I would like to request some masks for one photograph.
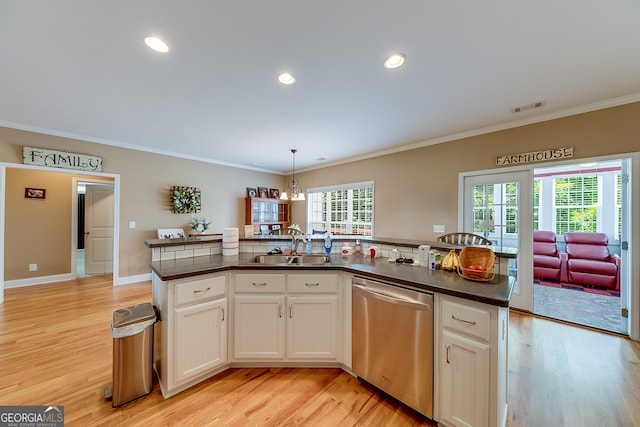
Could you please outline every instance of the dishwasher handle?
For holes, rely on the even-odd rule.
[[[353,284],[355,290],[369,295],[369,296],[382,301],[395,304],[400,304],[418,309],[427,310],[431,310],[431,305],[427,304],[417,301],[413,301],[389,295],[376,290],[375,291],[365,286]]]

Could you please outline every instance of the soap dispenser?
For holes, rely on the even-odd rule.
[[[306,247],[306,254],[312,254],[312,244],[311,235],[309,235],[307,236]]]
[[[325,233],[324,246],[326,254],[330,254],[332,249],[332,238],[330,232]]]

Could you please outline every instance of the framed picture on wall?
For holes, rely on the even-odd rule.
[[[263,198],[268,198],[268,188],[264,187],[258,187],[258,197]]]
[[[25,188],[25,198],[44,199],[45,199],[46,193],[46,189],[32,188]]]
[[[270,198],[278,199],[280,195],[279,190],[280,189],[273,189],[273,188],[269,190],[270,196]]]

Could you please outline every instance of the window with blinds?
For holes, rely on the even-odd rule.
[[[587,232],[602,232],[608,234],[610,242],[620,241],[622,222],[622,169],[617,165],[586,171],[564,170],[556,172],[541,170],[535,175],[533,192],[534,202],[534,230],[553,230],[560,237],[566,232],[580,231]]]
[[[373,236],[374,184],[370,182],[348,184],[339,186],[307,190],[308,204],[307,229],[315,233],[321,233],[329,231],[333,234],[357,234],[365,236]]]
[[[555,216],[556,234],[562,235],[566,232],[580,231],[585,232],[597,232],[598,209],[600,197],[599,194],[599,176],[594,176],[586,177],[579,177],[555,178],[554,182],[555,198],[554,204]]]

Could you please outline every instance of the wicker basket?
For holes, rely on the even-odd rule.
[[[492,249],[468,246],[463,248],[459,255],[458,270],[458,274],[462,277],[469,280],[476,281],[487,282],[493,280],[495,275],[494,271],[495,255]],[[468,266],[480,266],[485,268],[485,270],[469,269]]]

